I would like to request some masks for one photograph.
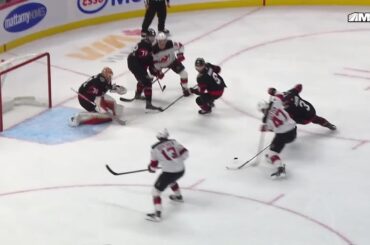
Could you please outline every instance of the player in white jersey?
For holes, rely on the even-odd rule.
[[[259,103],[258,106],[259,110],[264,113],[263,124],[261,127],[261,132],[271,131],[275,133],[275,136],[269,148],[269,153],[266,154],[267,161],[277,168],[271,175],[272,178],[280,177],[284,177],[286,175],[285,168],[285,164],[283,164],[280,158],[279,154],[283,149],[286,144],[291,142],[295,140],[297,132],[297,128],[295,122],[284,109],[283,103],[281,98],[277,96],[273,96],[270,101],[270,104],[264,101]]]
[[[167,68],[172,69],[176,73],[180,75],[180,82],[183,92],[184,96],[189,96],[190,92],[188,86],[188,74],[183,64],[182,63],[185,59],[184,54],[183,56],[184,50],[184,46],[179,42],[174,42],[171,40],[167,39],[167,36],[163,32],[159,32],[157,36],[157,41],[153,48],[153,59],[154,67],[151,67],[151,72],[155,75],[161,80],[164,76],[162,69]]]
[[[161,220],[162,205],[161,204],[161,194],[169,185],[174,193],[169,196],[170,199],[174,201],[182,202],[183,198],[177,180],[183,176],[185,172],[185,167],[184,162],[189,156],[188,150],[174,139],[169,139],[169,134],[166,128],[158,133],[156,137],[159,141],[152,146],[151,153],[151,161],[148,167],[148,171],[152,173],[160,166],[162,169],[162,173],[158,177],[154,185],[152,192],[155,211],[156,212],[147,214],[147,219],[153,221],[157,222]]]

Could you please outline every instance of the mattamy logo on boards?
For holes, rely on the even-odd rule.
[[[350,14],[348,16],[348,22],[370,22],[370,12],[354,12]]]
[[[47,12],[47,8],[43,4],[37,3],[28,3],[18,7],[13,10],[5,17],[3,25],[4,29],[9,32],[21,32],[26,30],[36,25],[46,16]]]

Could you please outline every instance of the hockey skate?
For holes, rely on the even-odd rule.
[[[153,106],[150,102],[147,102],[146,105],[146,109],[151,110],[157,110],[161,112],[164,110],[160,107]]]
[[[197,112],[202,115],[211,113],[212,111],[212,109],[210,108],[207,110],[202,109]]]
[[[160,222],[161,220],[161,213],[160,211],[156,211],[153,213],[148,213],[146,219],[150,221],[156,222]]]
[[[170,200],[177,202],[184,202],[182,195],[177,195],[171,194],[169,197]]]
[[[272,176],[270,177],[274,179],[278,178],[282,178],[286,177],[285,165],[283,164],[282,166],[278,167],[277,171],[273,173],[269,176]]]
[[[326,125],[324,126],[326,127],[333,131],[336,130],[336,126],[330,123],[329,123]]]
[[[140,95],[142,94],[136,93],[135,92],[135,96],[134,99],[137,100],[145,100],[145,96]]]

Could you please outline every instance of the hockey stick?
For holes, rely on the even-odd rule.
[[[107,170],[112,174],[117,176],[117,175],[132,174],[130,173],[144,172],[149,170],[147,169],[142,169],[133,171],[123,172],[119,172],[119,173],[112,170],[109,166],[110,165],[106,165]]]
[[[122,125],[126,125],[126,121],[122,120],[118,118],[112,113],[108,111],[106,111],[110,117],[114,120],[119,124]],[[74,89],[73,88],[69,88],[74,92],[75,92],[75,93],[86,101],[90,103],[95,106],[97,106],[96,103],[91,101],[85,96]]]
[[[250,159],[242,164],[238,166],[227,166],[225,167],[229,170],[238,170],[242,168],[249,163],[263,152],[269,147],[270,147],[271,144],[267,146],[260,151],[254,156]]]
[[[260,138],[259,141],[258,148],[257,152],[260,152],[264,144],[264,138],[265,132],[261,132]],[[259,164],[260,160],[260,155],[258,155],[255,162],[252,164],[251,165],[251,166],[255,166]]]
[[[168,109],[181,99],[186,96],[182,95],[180,96],[173,101],[165,107],[161,109],[163,109],[163,111],[164,111]],[[191,88],[196,88],[199,86],[197,85],[196,85]]]
[[[163,86],[163,88],[160,82],[158,77],[151,83],[154,84],[156,82],[158,82],[160,88],[162,92],[166,89],[166,85]],[[168,68],[163,72],[163,76],[171,69],[169,68]]]
[[[156,79],[152,81],[152,85],[153,84],[157,82],[158,82],[160,88],[162,92],[166,89],[166,85],[162,86],[160,82],[158,76]],[[127,102],[131,102],[135,100],[135,97],[131,98],[128,98],[120,97],[120,101]],[[166,74],[170,69],[171,68],[167,68],[163,74]]]

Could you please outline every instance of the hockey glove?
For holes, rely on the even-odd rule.
[[[268,90],[268,94],[272,96],[274,96],[276,94],[277,90],[274,88],[269,88]]]
[[[199,89],[195,88],[190,88],[190,92],[197,95],[200,95],[200,93]]]
[[[264,132],[271,131],[266,124],[262,124],[260,130],[262,132]]]
[[[126,94],[127,93],[127,89],[124,87],[119,85],[113,84],[112,87],[111,92],[114,92],[120,95]]]
[[[299,84],[295,85],[294,89],[298,92],[296,93],[299,94],[302,90],[302,84]]]
[[[184,61],[185,59],[184,55],[182,54],[184,53],[178,53],[177,56],[177,60],[180,62]]]
[[[148,171],[151,173],[155,173],[156,172],[156,168],[152,167],[150,163],[148,166]]]
[[[190,93],[189,89],[183,89],[183,95],[186,97],[190,96],[191,92]]]
[[[161,71],[158,71],[156,75],[157,78],[159,79],[163,79],[164,75],[165,74]]]

